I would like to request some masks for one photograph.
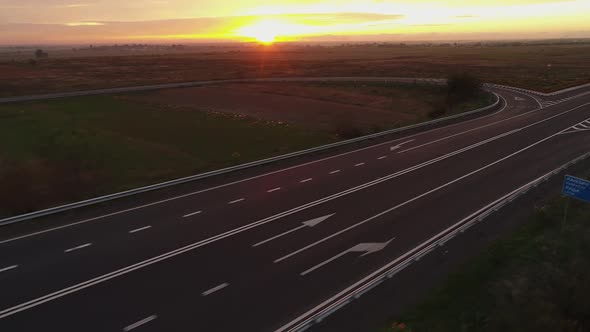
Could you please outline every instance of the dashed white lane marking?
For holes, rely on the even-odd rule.
[[[301,179],[300,183],[305,183],[313,180],[313,178],[310,178],[302,180]]]
[[[147,226],[136,229],[129,231],[130,234],[146,230],[152,227],[150,224],[149,226]]]
[[[276,187],[278,188],[271,189],[266,192],[270,193],[275,192],[281,190],[281,189],[280,187]]]
[[[190,213],[183,216],[183,218],[185,218],[200,214],[203,212],[201,211],[195,211],[197,212]]]
[[[118,211],[95,217],[81,220],[76,222],[15,237],[4,240],[0,240],[0,244],[6,243],[55,231],[83,224],[121,214],[153,206],[184,198],[222,188],[280,173],[326,161],[363,151],[375,148],[405,139],[406,137],[402,137],[385,142],[346,152],[336,155],[320,159],[267,173],[262,174],[252,177],[232,182],[177,196],[123,210]],[[504,106],[500,111],[484,116],[450,125],[421,132],[408,136],[409,137],[415,137],[442,130],[469,123],[493,116],[503,111],[509,107],[506,102]],[[529,114],[538,110],[536,110],[520,114],[507,119],[508,120]],[[504,99],[501,95],[500,98]]]
[[[237,199],[233,201],[228,202],[228,204],[235,204],[241,202],[245,200],[245,198],[239,198],[241,199]]]
[[[18,267],[18,265],[11,265],[13,266],[9,266],[4,268],[0,268],[0,273],[3,272],[8,271],[14,269]]]
[[[353,166],[357,167],[365,165],[365,163],[363,162],[356,164]]]
[[[64,250],[65,253],[67,253],[81,249],[88,247],[92,245],[92,243],[85,243],[87,244],[79,245],[79,246]]]
[[[333,171],[332,171],[328,174],[336,174],[342,171],[340,170],[335,170]]]
[[[157,315],[152,315],[128,326],[123,329],[124,332],[130,331],[134,329],[152,321],[156,319],[157,317]]]
[[[230,285],[228,283],[224,283],[222,284],[221,284],[208,290],[203,292],[202,295],[203,296],[207,296],[212,294]]]
[[[388,157],[386,156],[382,156],[377,158],[378,160],[382,160]]]

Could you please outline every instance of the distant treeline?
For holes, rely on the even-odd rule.
[[[406,42],[381,42],[359,43],[344,43],[337,46],[342,47],[365,48],[368,47],[391,48],[420,47],[500,47],[535,46],[549,46],[572,45],[585,45],[590,44],[590,39],[563,39],[561,40],[542,40],[520,41],[471,41],[467,42],[463,41],[455,42]]]

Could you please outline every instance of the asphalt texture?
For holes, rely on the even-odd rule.
[[[0,230],[0,331],[288,331],[344,290],[446,228],[499,198],[588,151],[590,145],[590,106],[589,86],[563,96],[554,95],[547,99],[508,89],[494,89],[505,101],[505,105],[493,113],[444,127],[434,128],[327,155],[311,156],[297,164],[268,166],[184,185],[155,194],[139,195],[130,201],[114,202],[101,207],[18,224]],[[436,265],[429,266],[426,258],[420,271],[436,273]],[[329,318],[317,328],[329,329]],[[543,105],[548,99],[557,103]]]

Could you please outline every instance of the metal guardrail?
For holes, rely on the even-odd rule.
[[[68,204],[16,216],[0,219],[0,226],[4,226],[57,213],[92,205],[102,203],[121,198],[185,183],[245,169],[277,162],[313,153],[327,150],[380,137],[389,135],[417,128],[425,127],[451,120],[487,111],[500,106],[500,96],[493,92],[496,101],[491,105],[479,109],[404,127],[389,130],[348,140],[342,141],[308,149],[260,160],[204,173],[168,181],[134,189]]]
[[[579,85],[548,93],[541,92],[524,88],[515,87],[498,84],[485,84],[486,86],[491,87],[496,87],[500,88],[513,90],[534,95],[545,97],[549,97],[576,90],[581,89],[586,87],[590,87],[590,83]]]
[[[468,229],[501,209],[543,182],[560,173],[569,167],[589,157],[589,152],[534,180],[495,201],[483,208],[424,242],[407,253],[381,268],[348,288],[328,301],[332,300],[330,304],[320,308],[315,308],[278,330],[276,332],[298,332],[306,330],[314,324],[318,323],[347,304],[363,295],[426,255]]]
[[[194,87],[201,86],[222,84],[241,83],[269,83],[292,82],[383,82],[387,83],[391,82],[413,84],[411,83],[432,84],[442,84],[446,83],[446,79],[422,78],[386,77],[285,77],[283,78],[262,78],[240,79],[214,80],[159,84],[111,88],[80,91],[23,96],[7,97],[0,98],[0,104],[31,101],[46,100],[62,98],[98,95],[137,92],[142,92],[166,89]]]

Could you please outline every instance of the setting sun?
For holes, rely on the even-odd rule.
[[[236,33],[239,36],[255,39],[256,41],[267,44],[272,43],[280,39],[282,40],[291,38],[294,36],[304,35],[310,28],[304,25],[291,23],[285,20],[271,19],[263,19],[250,25],[239,28]]]

